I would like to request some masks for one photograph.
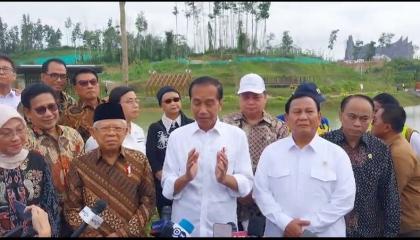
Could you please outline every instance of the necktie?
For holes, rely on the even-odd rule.
[[[171,124],[170,130],[169,128],[169,133],[170,133],[175,130],[175,129],[179,127],[178,123],[175,121]]]

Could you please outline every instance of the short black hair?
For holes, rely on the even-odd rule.
[[[391,104],[400,105],[399,101],[393,96],[391,94],[387,93],[384,92],[379,94],[374,97],[373,96],[373,101],[375,101],[381,104],[382,105],[387,104]]]
[[[2,54],[0,54],[0,60],[2,60],[6,61],[10,63],[12,67],[14,72],[16,71],[16,67],[14,62],[11,58],[6,55]]]
[[[94,75],[95,75],[96,79],[99,80],[97,73],[93,68],[89,68],[85,67],[86,68],[82,68],[77,71],[71,79],[71,83],[74,85],[76,85],[77,81],[76,83],[76,78],[79,74],[90,73]]]
[[[127,93],[131,91],[135,92],[135,89],[131,87],[127,86],[120,86],[113,88],[109,95],[109,102],[120,103],[121,97]]]
[[[406,113],[404,109],[404,108],[399,105],[393,104],[383,104],[381,108],[385,109],[383,110],[381,118],[384,123],[390,124],[393,130],[398,133],[401,133],[404,127],[406,119]]]
[[[189,87],[189,96],[191,100],[192,94],[192,89],[194,85],[212,85],[216,87],[217,89],[217,95],[219,102],[223,97],[223,87],[219,80],[215,78],[208,76],[204,76],[197,78],[192,81]]]
[[[64,66],[67,70],[67,67],[64,61],[58,58],[53,58],[46,60],[42,65],[41,71],[42,73],[46,73],[48,70],[49,64],[52,62],[54,62],[64,65]]]
[[[374,105],[373,100],[369,97],[365,95],[361,94],[353,94],[355,95],[350,95],[345,97],[341,102],[340,107],[341,112],[344,112],[344,110],[350,100],[354,98],[360,98],[366,100],[371,106],[373,111],[374,109]]]
[[[316,97],[310,94],[304,93],[297,93],[295,94],[294,94],[290,97],[289,98],[285,105],[285,111],[288,115],[289,112],[291,103],[293,100],[305,97],[310,97],[315,103],[317,108],[317,112],[320,112],[320,104],[317,100]]]
[[[41,83],[34,83],[24,88],[24,89],[21,94],[21,102],[23,106],[29,109],[31,108],[31,100],[41,94],[48,93],[50,93],[54,98],[57,102],[57,96],[54,90],[49,86],[45,84]]]

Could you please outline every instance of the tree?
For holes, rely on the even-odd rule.
[[[331,51],[333,49],[335,41],[336,41],[337,37],[337,32],[338,34],[339,29],[335,29],[337,30],[333,30],[330,34],[328,47]]]
[[[34,44],[34,48],[37,50],[42,50],[43,48],[44,30],[44,28],[42,24],[40,19],[39,18],[34,26],[33,36]]]
[[[392,33],[382,33],[379,39],[378,38],[379,47],[384,47],[388,46],[391,42],[392,38],[396,35]]]
[[[29,14],[24,14],[23,17],[21,28],[21,51],[26,52],[24,51],[29,51],[33,49],[33,24],[30,20],[30,18]]]
[[[208,35],[209,49],[208,49],[210,52],[213,51],[214,47],[213,49],[213,31],[212,27],[210,23],[210,20],[208,23]]]
[[[283,54],[284,54],[288,55],[291,51],[293,47],[293,40],[291,36],[289,35],[289,31],[284,31],[283,34],[281,47]]]
[[[144,14],[141,10],[140,14],[138,14],[135,23],[135,25],[138,32],[137,37],[137,42],[139,43],[138,58],[141,59],[141,48],[142,32],[144,32],[147,30],[148,26],[148,24],[146,18],[145,19]]]
[[[372,59],[375,54],[376,50],[375,46],[376,42],[372,41],[368,44],[368,47],[366,55],[366,60],[371,61],[369,60],[373,60]]]
[[[171,58],[172,56],[173,49],[174,43],[174,36],[172,31],[165,31],[166,40],[165,45],[165,53],[167,58]]]
[[[119,2],[120,12],[120,18],[121,36],[122,56],[122,70],[123,80],[128,86],[128,47],[127,38],[126,25],[125,6],[125,2]]]
[[[2,22],[1,16],[0,18],[0,52],[4,52],[6,53],[7,44],[8,40],[7,29],[7,24]]]
[[[360,52],[363,46],[363,41],[359,40],[356,40],[353,53],[353,59],[355,59],[356,60],[362,58],[358,55],[360,55]]]
[[[73,24],[71,19],[72,18],[68,17],[65,22],[65,27],[67,30],[67,46],[69,45],[70,33],[70,28],[71,28]]]
[[[81,23],[79,22],[77,23],[76,23],[74,28],[72,32],[72,39],[73,45],[76,49],[77,45],[77,40],[81,38],[82,38],[81,25]]]
[[[177,43],[178,28],[177,25],[178,27],[177,21],[177,17],[179,13],[177,6],[177,4],[176,2],[173,10],[172,13],[173,14],[175,15],[176,24],[175,22],[176,27],[175,36],[175,42]],[[175,51],[176,53],[178,52],[176,51]]]
[[[18,26],[15,26],[10,29],[9,30],[7,34],[8,35],[7,39],[8,39],[6,51],[6,53],[10,53],[17,52],[19,51],[19,47],[21,44],[21,42],[19,36],[19,31]]]

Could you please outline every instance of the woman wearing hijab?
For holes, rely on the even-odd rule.
[[[118,86],[113,89],[110,93],[108,102],[121,104],[126,120],[128,124],[128,133],[123,142],[122,145],[124,147],[142,152],[144,154],[146,154],[145,139],[144,131],[140,126],[134,123],[140,112],[139,101],[133,88],[125,86]],[[85,152],[90,151],[98,147],[97,141],[91,137],[86,141],[85,148]]]
[[[177,90],[169,86],[164,86],[157,92],[157,96],[158,103],[163,112],[162,118],[156,122],[151,124],[148,130],[146,145],[146,154],[152,169],[155,181],[156,200],[156,204],[159,215],[162,217],[162,208],[165,206],[171,206],[173,202],[163,197],[162,192],[161,181],[163,164],[165,157],[166,148],[168,139],[172,131],[179,127],[193,122],[193,120],[188,118],[181,110],[182,107],[181,102],[181,96]]]
[[[3,235],[12,230],[19,227],[23,227],[23,234],[30,234],[31,218],[26,216],[21,212],[25,211],[25,206],[33,205],[38,206],[47,212],[49,223],[51,227],[52,236],[58,236],[58,231],[60,222],[57,197],[52,182],[49,167],[46,163],[41,155],[33,151],[29,151],[23,147],[27,140],[27,130],[25,121],[19,113],[13,108],[9,106],[0,104],[0,204],[0,235]]]

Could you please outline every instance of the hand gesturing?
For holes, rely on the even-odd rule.
[[[217,160],[215,174],[216,174],[216,178],[219,183],[223,183],[225,179],[228,167],[228,161],[225,147],[223,147],[222,150],[217,152]]]
[[[199,154],[194,148],[188,153],[188,157],[186,167],[186,175],[189,181],[190,179],[190,181],[197,175],[198,165],[198,158]]]

